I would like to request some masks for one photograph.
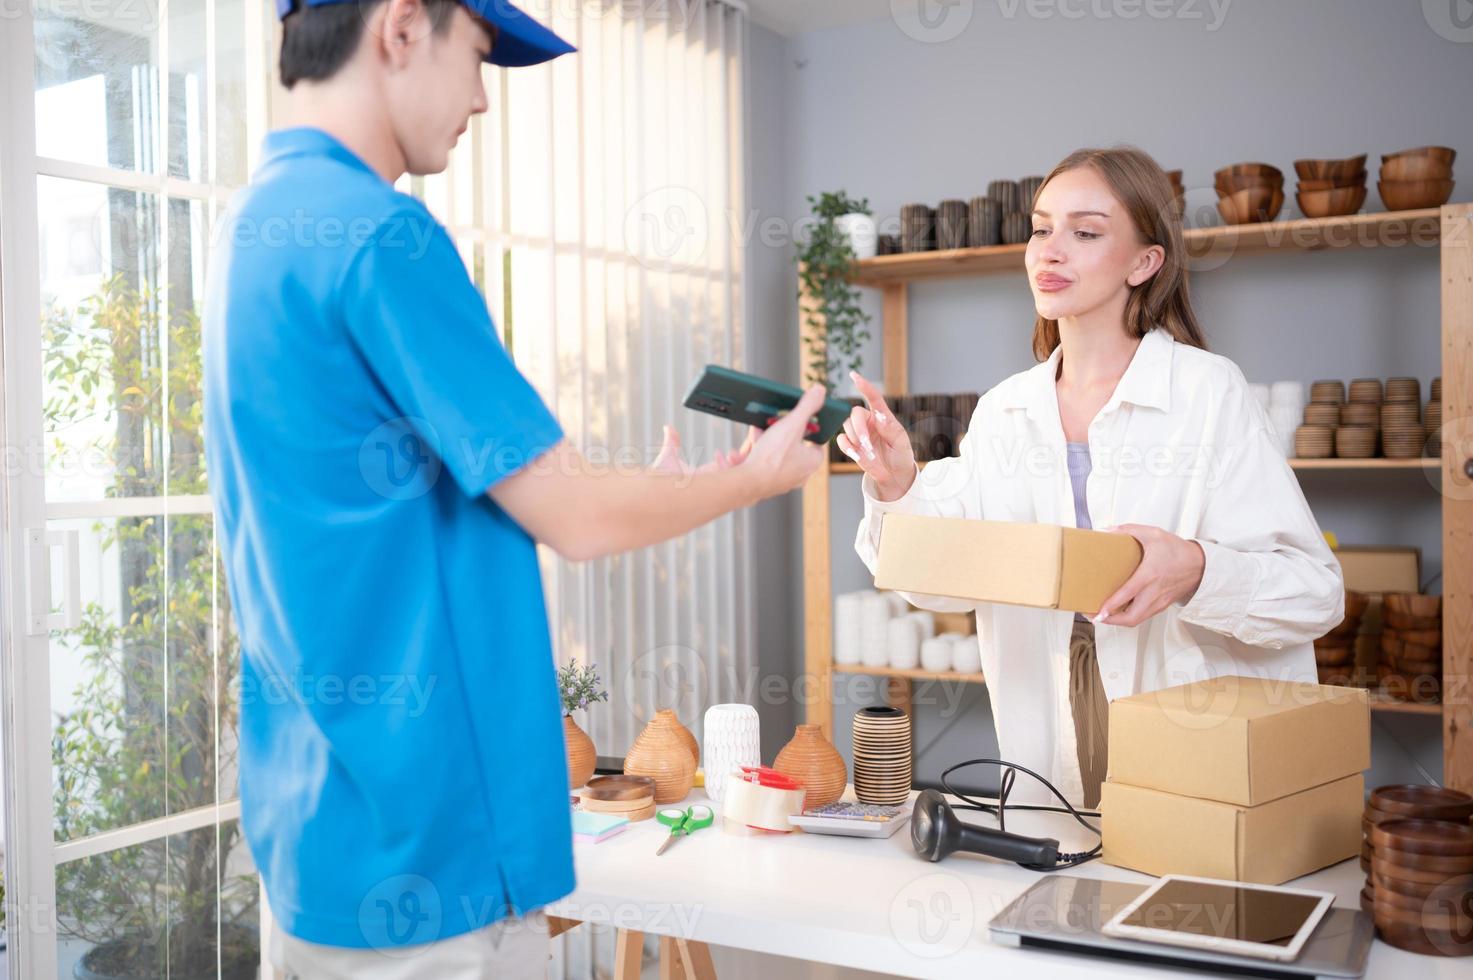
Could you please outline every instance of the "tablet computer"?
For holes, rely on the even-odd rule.
[[[690,389],[683,403],[685,407],[764,429],[792,410],[803,395],[802,389],[709,363]],[[849,403],[828,397],[819,411],[807,424],[804,438],[823,445],[833,439],[841,429],[851,410]]]
[[[1332,903],[1333,897],[1330,893],[1189,876],[1166,875],[1105,922],[1100,930],[1107,935],[1281,961],[1294,960]]]

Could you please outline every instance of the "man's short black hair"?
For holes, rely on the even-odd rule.
[[[324,81],[334,76],[356,51],[368,20],[375,8],[386,0],[355,0],[308,7],[305,0],[297,0],[296,7],[282,22],[283,36],[279,59],[279,73],[282,84],[289,90],[299,81]],[[436,33],[447,31],[451,21],[450,13],[459,0],[424,0],[424,6]]]

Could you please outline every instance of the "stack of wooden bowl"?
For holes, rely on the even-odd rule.
[[[1424,411],[1424,426],[1427,436],[1426,451],[1429,456],[1441,457],[1441,431],[1442,418],[1441,393],[1441,378],[1436,376],[1431,383],[1430,396]]]
[[[1219,196],[1217,207],[1226,224],[1239,224],[1269,221],[1276,217],[1283,204],[1283,173],[1270,164],[1251,162],[1235,164],[1215,171],[1215,188]]]
[[[1349,386],[1349,400],[1339,408],[1339,427],[1336,432],[1336,455],[1347,458],[1371,458],[1377,454],[1380,428],[1380,410],[1383,399],[1382,381],[1375,378],[1360,378],[1352,380]]]
[[[1295,431],[1295,456],[1299,458],[1327,458],[1334,455],[1336,430],[1339,424],[1341,407],[1345,400],[1345,387],[1342,381],[1335,380],[1314,381],[1311,386],[1311,400],[1304,407],[1303,423]]]
[[[1295,161],[1295,170],[1299,178],[1296,195],[1300,210],[1306,217],[1318,218],[1358,213],[1367,196],[1365,163],[1366,154],[1354,157],[1340,160],[1308,159]]]
[[[1409,210],[1436,207],[1446,203],[1454,187],[1452,168],[1457,151],[1447,147],[1427,146],[1383,155],[1378,188],[1383,202],[1388,210]]]
[[[1419,380],[1411,377],[1388,378],[1385,386],[1386,398],[1381,407],[1381,438],[1384,455],[1388,458],[1418,458],[1424,453],[1426,434],[1421,421]]]
[[[1374,870],[1375,848],[1370,837],[1374,827],[1384,822],[1410,819],[1464,822],[1473,817],[1473,797],[1460,791],[1427,784],[1396,784],[1379,787],[1372,791],[1366,803],[1363,815],[1363,837],[1360,861],[1361,868],[1368,876],[1360,897],[1362,909],[1372,914],[1376,885]]]
[[[1371,847],[1371,903],[1377,935],[1387,943],[1409,951],[1428,955],[1473,956],[1473,857],[1473,827],[1463,806],[1455,804],[1440,808],[1457,819],[1430,819],[1410,817],[1384,819],[1368,828]]]
[[[1397,700],[1436,704],[1440,700],[1442,667],[1442,596],[1411,593],[1384,593],[1382,614],[1383,626],[1380,643],[1381,661],[1376,671],[1384,694]]]
[[[656,808],[655,798],[656,782],[652,777],[625,775],[594,776],[578,793],[580,807],[587,812],[611,813],[621,815],[633,822],[645,820],[654,816]]]
[[[1319,683],[1338,686],[1365,686],[1357,676],[1355,668],[1355,645],[1361,622],[1369,602],[1369,597],[1363,593],[1345,590],[1345,614],[1340,624],[1324,636],[1313,641]]]

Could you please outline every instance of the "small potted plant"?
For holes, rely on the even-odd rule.
[[[558,681],[564,714],[564,729],[569,775],[570,789],[581,787],[592,777],[596,766],[596,749],[591,737],[573,720],[572,711],[586,709],[593,703],[608,700],[608,692],[601,690],[595,663],[583,666],[575,661],[558,668]]]
[[[798,251],[801,302],[805,302],[804,315],[813,330],[807,336],[809,361],[804,381],[823,381],[832,391],[846,382],[848,371],[860,368],[860,345],[871,337],[865,326],[870,318],[860,306],[858,289],[849,281],[856,259],[873,255],[874,223],[866,199],[854,200],[841,191],[808,198],[815,221]]]

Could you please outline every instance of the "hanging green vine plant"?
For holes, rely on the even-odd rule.
[[[804,339],[808,361],[805,381],[822,380],[832,392],[842,374],[861,367],[860,346],[871,336],[866,326],[872,318],[859,307],[859,289],[849,281],[857,258],[847,236],[834,220],[849,213],[871,214],[867,199],[855,200],[840,192],[806,197],[816,219],[806,240],[799,243],[800,302],[806,297],[812,297],[812,305],[803,307],[807,330]]]

